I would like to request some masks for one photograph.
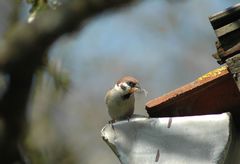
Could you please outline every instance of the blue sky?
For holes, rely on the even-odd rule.
[[[234,4],[232,1],[220,1],[216,0],[210,1],[205,0],[199,1],[186,1],[171,3],[167,1],[160,1],[152,0],[150,1],[143,1],[136,5],[111,12],[104,13],[88,21],[84,24],[83,28],[77,35],[75,34],[71,37],[66,37],[58,42],[51,51],[54,56],[62,56],[67,67],[72,74],[77,83],[85,82],[89,83],[93,82],[97,79],[103,85],[107,86],[112,84],[104,80],[106,79],[113,81],[126,74],[132,74],[142,79],[149,79],[149,84],[159,88],[159,94],[165,92],[192,80],[198,76],[218,66],[215,61],[210,55],[215,52],[214,43],[216,39],[214,32],[208,20],[208,16]],[[155,86],[158,83],[161,87]]]

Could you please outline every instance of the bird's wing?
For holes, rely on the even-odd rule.
[[[105,98],[105,103],[108,104],[110,93],[111,95],[111,90],[109,90],[105,96],[104,100]]]

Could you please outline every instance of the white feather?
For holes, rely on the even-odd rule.
[[[135,99],[133,93],[128,99],[124,99],[121,97],[128,93],[128,90],[131,88],[125,83],[123,83],[121,84],[128,88],[125,90],[124,90],[120,87],[121,86],[116,84],[107,94],[105,100],[106,98],[106,103],[108,108],[108,112],[112,119],[115,120],[125,119],[131,117],[134,111],[134,105]]]

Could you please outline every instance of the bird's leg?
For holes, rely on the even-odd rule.
[[[109,123],[111,126],[113,130],[114,128],[113,123],[115,123],[115,120],[110,120]]]
[[[110,124],[116,123],[115,122],[116,121],[114,119],[107,122]]]

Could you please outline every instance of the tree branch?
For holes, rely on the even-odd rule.
[[[22,138],[24,136],[26,107],[32,83],[33,76],[37,68],[42,65],[43,61],[46,57],[45,55],[48,49],[58,38],[64,34],[72,32],[85,20],[108,9],[121,6],[134,0],[73,0],[72,2],[68,2],[69,4],[57,10],[49,10],[41,12],[31,24],[20,24],[11,32],[3,43],[0,48],[0,71],[8,74],[10,78],[9,84],[7,89],[0,101],[0,113],[5,125],[5,129],[3,138],[0,142],[0,162],[8,164],[9,163],[19,162],[24,163],[24,162],[18,148]]]
[[[16,29],[12,31],[8,38],[0,48],[0,70],[8,73],[20,69],[24,69],[27,67],[34,67],[42,62],[41,60],[44,53],[53,42],[57,39],[64,34],[72,32],[85,20],[110,8],[119,7],[134,0],[74,0],[65,7],[65,6],[56,10],[49,10],[41,12],[34,22],[30,24],[19,24]]]

